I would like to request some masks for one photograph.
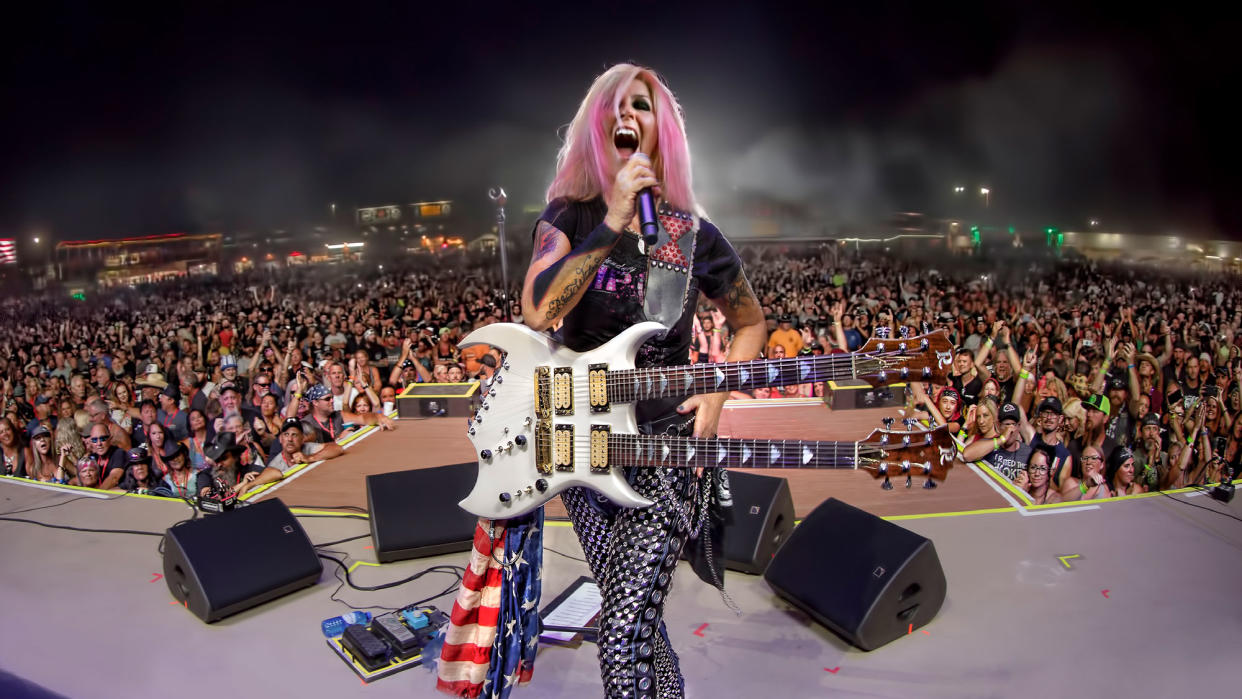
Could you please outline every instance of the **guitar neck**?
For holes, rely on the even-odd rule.
[[[668,397],[782,386],[833,380],[837,381],[855,379],[862,373],[874,373],[877,359],[851,354],[813,355],[779,359],[760,359],[745,361],[608,371],[608,400],[620,403]]]
[[[673,467],[782,468],[807,468],[811,469],[856,468],[861,446],[854,442],[755,439],[737,438],[687,438],[658,435],[624,434],[609,434],[608,459],[611,466]]]

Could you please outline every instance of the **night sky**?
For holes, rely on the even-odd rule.
[[[554,166],[559,128],[568,122],[594,76],[618,60],[648,64],[663,74],[685,108],[698,192],[710,213],[752,196],[794,203],[828,224],[867,224],[901,210],[948,216],[977,215],[979,186],[992,189],[987,217],[1030,227],[1082,228],[1094,217],[1107,229],[1242,239],[1237,112],[1227,106],[1240,83],[1236,18],[1189,14],[1179,2],[1153,10],[1016,9],[999,3],[820,3],[808,8],[732,4],[618,3],[585,10],[582,3],[542,3],[518,10],[457,1],[451,10],[368,8],[361,3],[201,9],[113,14],[102,6],[31,3],[9,16],[4,32],[6,152],[0,168],[0,238],[44,234],[60,240],[169,232],[291,228],[325,222],[332,201],[343,224],[354,206],[454,198],[467,220],[487,220],[487,188],[502,183],[516,208],[539,203]],[[955,184],[969,189],[955,200]]]

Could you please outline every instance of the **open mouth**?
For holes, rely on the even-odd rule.
[[[627,159],[637,152],[639,144],[639,137],[637,131],[627,126],[619,126],[614,133],[614,145],[622,159]]]

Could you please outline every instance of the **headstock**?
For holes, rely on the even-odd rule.
[[[855,365],[857,373],[856,378],[876,386],[907,381],[947,382],[953,359],[953,349],[944,330],[939,330],[908,338],[871,338],[858,350]]]
[[[947,476],[948,470],[958,458],[957,448],[946,426],[925,428],[909,417],[903,421],[903,428],[894,428],[893,418],[885,418],[885,427],[875,430],[859,443],[859,467],[872,471],[875,477],[920,475],[927,474],[931,479],[944,480]]]

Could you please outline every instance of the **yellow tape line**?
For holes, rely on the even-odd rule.
[[[1016,486],[1007,478],[995,471],[990,465],[983,461],[977,461],[973,463],[979,467],[994,480],[1013,494],[1016,495],[1024,501],[1024,505],[1032,505],[1033,501],[1027,493]]]
[[[363,565],[373,567],[381,567],[383,564],[357,560],[348,568],[348,572],[351,573],[359,566]]]

